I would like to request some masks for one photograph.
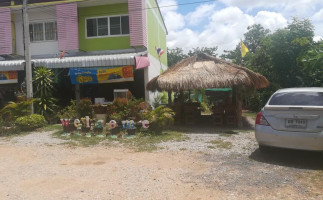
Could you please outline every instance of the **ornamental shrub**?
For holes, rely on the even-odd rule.
[[[17,118],[15,122],[16,127],[21,130],[25,130],[30,131],[37,129],[35,128],[40,128],[46,125],[47,122],[46,121],[44,117],[44,116],[36,114],[32,114],[32,115],[25,116]]]
[[[173,110],[172,109],[165,106],[160,106],[156,108],[156,109],[146,113],[144,113],[144,119],[147,119],[150,123],[150,129],[154,130],[156,133],[160,133],[162,129],[164,129],[168,127],[174,123],[174,116],[175,114]]]
[[[9,126],[13,125],[13,124],[18,117],[20,117],[28,115],[30,112],[30,106],[33,102],[35,100],[30,100],[28,101],[24,101],[17,103],[13,102],[9,102],[4,108],[0,110],[0,114],[2,119],[3,119],[4,125]]]
[[[71,100],[71,105],[68,106],[63,109],[59,112],[58,112],[57,116],[61,119],[74,119],[78,118],[77,114],[77,110],[76,103],[74,100]]]
[[[91,119],[93,112],[92,103],[90,99],[84,99],[80,100],[80,101],[76,107],[76,112],[77,110],[78,117],[83,118],[81,117],[89,116]],[[106,112],[102,113],[105,114],[105,113]]]

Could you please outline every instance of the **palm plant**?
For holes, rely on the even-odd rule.
[[[18,117],[21,117],[30,114],[30,107],[31,103],[35,100],[31,100],[27,101],[23,101],[18,103],[13,102],[9,102],[0,112],[1,116],[5,118],[3,120],[5,121],[7,125],[11,125]]]
[[[159,131],[161,131],[161,129],[173,124],[174,120],[174,116],[175,114],[172,109],[169,108],[165,106],[159,106],[154,110],[148,113],[146,113],[144,117],[150,121],[151,127],[153,129],[158,132]]]
[[[53,71],[44,67],[39,67],[34,70],[34,80],[33,80],[35,101],[35,109],[36,113],[43,115],[47,118],[49,115],[53,113],[56,107],[55,102],[56,104],[56,99],[52,97],[52,94],[54,90],[53,82],[53,78],[54,74]]]

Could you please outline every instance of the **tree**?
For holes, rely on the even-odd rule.
[[[241,59],[240,44],[237,44],[236,49],[232,51],[225,51],[226,54],[221,56],[223,58],[229,59],[233,62],[247,67],[254,71],[262,74],[270,81],[271,87],[262,90],[255,93],[255,94],[262,103],[266,102],[271,93],[282,87],[317,86],[322,85],[322,74],[320,68],[322,69],[320,61],[320,50],[319,45],[313,46],[314,27],[309,20],[303,19],[293,18],[291,23],[285,28],[279,29],[272,33],[265,29],[259,24],[248,27],[248,32],[244,33],[245,38],[244,43],[249,49],[249,53],[243,58]]]
[[[249,26],[247,28],[248,31],[244,34],[245,40],[244,38],[244,43],[248,48],[250,53],[254,53],[258,47],[259,49],[261,44],[261,43],[264,38],[270,33],[270,31],[269,29],[265,29],[262,25],[258,24],[253,24],[255,25]]]
[[[304,53],[298,60],[299,64],[301,65],[303,74],[302,75],[305,85],[303,86],[319,87],[323,87],[323,41],[319,41],[319,42],[313,44],[309,49],[309,50]]]
[[[194,48],[191,50],[189,50],[188,55],[189,56],[193,56],[199,53],[204,53],[215,57],[217,56],[216,52],[218,48],[219,47],[200,47],[202,48],[197,47],[195,48]]]
[[[171,67],[179,62],[186,57],[188,56],[183,53],[183,49],[181,48],[176,47],[175,49],[167,49],[167,55],[168,63],[168,67]]]
[[[312,43],[314,34],[313,27],[310,21],[305,19],[300,21],[298,18],[293,18],[292,22],[287,28],[278,30],[269,37],[270,41],[268,51],[269,49],[270,61],[272,64],[272,68],[271,70],[273,74],[273,81],[277,83],[283,87],[297,87],[305,84],[302,78],[302,71],[301,67],[297,64],[298,57],[300,56],[309,49]]]
[[[56,106],[55,104],[56,100],[56,99],[52,97],[52,94],[54,90],[53,82],[53,78],[54,74],[53,74],[52,70],[48,69],[44,67],[39,67],[34,69],[34,78],[33,82],[34,90],[35,91],[34,96],[36,99],[35,107],[36,113],[43,115],[48,119],[53,113]]]
[[[226,59],[230,59],[233,63],[238,64],[244,64],[243,60],[248,60],[249,54],[254,53],[255,53],[256,49],[260,49],[263,40],[267,37],[270,32],[269,30],[264,28],[261,24],[255,24],[251,26],[246,27],[248,31],[244,34],[245,40],[244,38],[243,42],[247,47],[249,50],[249,52],[244,59],[241,56],[241,50],[240,43],[237,44],[235,49],[231,51],[224,51],[225,55],[221,55],[221,58]]]

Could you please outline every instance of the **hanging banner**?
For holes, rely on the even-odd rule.
[[[125,66],[121,67],[106,69],[96,69],[94,68],[92,69],[72,68],[71,67],[69,71],[72,84],[92,84],[107,83],[120,82],[129,81],[133,81],[134,79],[133,70],[133,66]]]
[[[18,83],[17,72],[18,71],[3,71],[1,72],[0,73],[0,84],[16,83]]]

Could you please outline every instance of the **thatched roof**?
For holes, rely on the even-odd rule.
[[[257,89],[266,87],[269,85],[269,81],[265,77],[246,68],[221,59],[219,59],[202,53],[197,55],[190,57],[184,59],[158,76],[152,79],[146,86],[147,90],[156,91],[179,91],[204,88],[224,88],[236,86],[243,86]]]

